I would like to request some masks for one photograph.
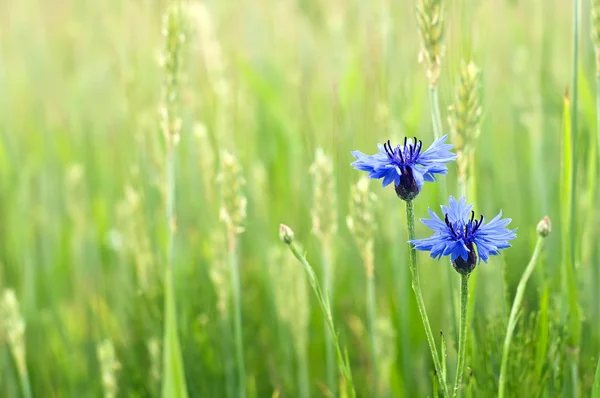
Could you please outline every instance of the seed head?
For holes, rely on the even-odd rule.
[[[431,87],[436,87],[439,79],[441,67],[441,61],[444,51],[444,31],[445,27],[444,14],[444,0],[417,0],[416,12],[418,28],[421,40],[421,51],[419,57],[421,62],[425,63],[427,70],[427,74]]]
[[[551,222],[550,217],[546,216],[542,218],[542,219],[538,224],[536,229],[538,234],[542,237],[547,237],[551,231]]]
[[[143,198],[130,184],[125,190],[125,196],[116,206],[117,230],[122,239],[122,243],[123,255],[129,257],[135,265],[138,282],[140,290],[145,293],[152,291],[156,286],[155,282],[157,282],[154,254],[148,233],[147,219],[145,218]]]
[[[150,375],[152,383],[160,382],[161,368],[161,350],[160,341],[157,337],[152,337],[146,342],[146,346],[150,360]]]
[[[459,178],[466,179],[468,162],[472,155],[474,146],[480,131],[480,121],[482,111],[480,93],[480,79],[481,71],[472,61],[467,64],[463,63],[460,75],[460,83],[456,95],[456,101],[454,105],[449,108],[449,122],[452,138],[455,145],[458,156],[457,160],[459,171]]]
[[[246,183],[242,175],[242,169],[237,159],[231,153],[224,151],[221,157],[221,169],[217,179],[220,185],[221,199],[220,219],[225,223],[229,230],[238,233],[244,232],[243,224],[246,218],[246,211],[247,201],[242,191],[245,184]]]
[[[97,355],[101,371],[101,377],[105,398],[113,398],[117,395],[118,385],[117,386],[116,372],[120,369],[120,365],[116,358],[114,347],[111,341],[107,339],[97,345]]]
[[[205,66],[208,77],[208,81],[216,97],[224,104],[228,104],[232,100],[231,85],[228,78],[227,65],[216,31],[214,24],[214,17],[208,7],[202,2],[185,2],[184,10],[190,22],[191,46],[198,51],[201,56]]]
[[[315,161],[310,168],[310,173],[313,178],[313,185],[314,189],[313,194],[312,223],[313,232],[319,237],[323,239],[330,239],[337,231],[337,202],[336,197],[335,182],[333,174],[333,165],[331,160],[320,147],[316,151]]]
[[[284,224],[280,224],[279,231],[279,236],[282,241],[286,244],[290,244],[292,243],[294,238],[294,234],[290,227]]]
[[[367,275],[372,277],[373,273],[373,244],[376,225],[374,214],[374,203],[376,199],[375,195],[369,191],[369,183],[368,178],[362,177],[356,184],[351,187],[349,214],[346,221],[348,227],[355,239],[360,252],[363,257]]]
[[[164,43],[160,60],[160,64],[163,70],[163,76],[162,99],[160,107],[161,127],[166,141],[169,146],[175,145],[179,139],[179,134],[181,127],[181,121],[178,115],[177,105],[179,98],[179,83],[181,64],[181,48],[184,41],[183,24],[179,5],[173,5],[164,13],[162,30]]]
[[[287,249],[280,246],[275,246],[269,251],[268,272],[271,281],[271,285],[275,299],[275,308],[280,322],[288,327],[291,333],[293,345],[298,352],[305,351],[308,340],[308,330],[310,315],[310,302],[307,288],[306,275],[302,267],[298,265]]]
[[[18,370],[21,375],[26,375],[25,341],[24,338],[26,326],[19,309],[19,304],[14,290],[10,289],[6,289],[3,293],[0,303],[0,336],[6,340],[13,355]]]
[[[231,286],[229,278],[229,271],[227,265],[227,243],[224,234],[220,233],[215,233],[212,235],[211,244],[210,263],[209,276],[213,284],[217,298],[217,309],[222,317],[226,318],[228,314]]]

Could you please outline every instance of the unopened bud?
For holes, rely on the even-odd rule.
[[[280,224],[279,233],[280,238],[283,242],[287,244],[291,244],[293,240],[294,236],[294,234],[290,227],[287,226],[283,224]]]
[[[547,237],[551,231],[551,222],[549,217],[545,216],[538,224],[536,229],[538,234],[542,237]]]

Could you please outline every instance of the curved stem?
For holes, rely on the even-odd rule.
[[[466,348],[467,325],[469,293],[468,285],[469,275],[467,274],[461,274],[461,299],[460,308],[461,314],[460,318],[459,341],[457,365],[457,370],[455,380],[454,392],[453,397],[458,397],[464,371],[465,356]]]
[[[331,310],[329,299],[323,291],[317,279],[313,269],[306,259],[297,249],[293,243],[286,244],[290,249],[292,253],[304,267],[308,277],[309,282],[316,296],[330,333],[335,350],[337,362],[340,373],[345,380],[346,395],[351,398],[355,398],[356,394],[349,362],[347,355],[342,350],[335,327]]]
[[[508,361],[508,357],[513,333],[517,323],[518,314],[523,298],[527,282],[533,271],[542,248],[544,238],[539,236],[533,254],[518,284],[509,319],[504,343],[499,380],[499,387],[498,398],[503,398],[505,389],[505,381]]]
[[[412,285],[420,315],[422,320],[433,361],[438,381],[442,391],[442,396],[449,397],[447,387],[443,378],[443,370],[439,359],[435,342],[426,311],[424,301],[422,296],[416,258],[416,249],[411,245],[409,253],[409,266],[412,278]],[[406,207],[408,230],[409,239],[414,241],[415,237],[414,208],[413,203],[410,201],[406,201]]]

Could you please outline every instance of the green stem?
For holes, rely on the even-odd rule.
[[[580,323],[578,307],[578,300],[576,291],[575,260],[575,252],[576,218],[575,205],[576,167],[575,157],[577,140],[578,102],[579,29],[580,23],[580,0],[573,0],[573,42],[572,87],[572,109],[571,128],[572,140],[571,151],[572,167],[570,215],[570,265],[571,269],[569,285],[571,305],[577,307],[577,310],[572,312],[571,316],[578,317],[571,322],[578,324],[571,332],[573,345],[570,349],[572,353],[568,355],[571,363],[571,367],[572,385],[573,389],[572,394],[573,398],[579,397],[579,374],[578,367],[580,331]]]
[[[412,287],[416,298],[417,304],[426,334],[427,339],[431,353],[436,373],[442,392],[442,396],[447,397],[449,396],[446,384],[443,378],[443,370],[439,359],[435,342],[426,311],[424,302],[421,291],[419,275],[417,267],[416,250],[412,245],[409,252],[409,266],[412,278]],[[407,219],[409,240],[415,240],[414,206],[412,201],[406,201],[406,207]]]
[[[432,121],[434,133],[434,137],[436,140],[440,138],[443,134],[442,135],[443,130],[442,126],[438,95],[438,90],[437,86],[429,86],[429,92],[431,107],[431,111]]]
[[[223,343],[222,346],[223,363],[225,372],[225,385],[226,397],[230,398],[234,397],[234,392],[233,388],[235,384],[235,376],[233,370],[232,362],[231,349],[228,342],[231,341],[231,326],[228,319],[225,315],[220,318],[221,335],[223,339],[219,340]]]
[[[31,386],[28,374],[27,369],[19,369],[19,373],[21,386],[22,393],[24,398],[32,398]],[[16,360],[16,354],[17,353],[13,354]]]
[[[298,351],[297,355],[298,361],[298,386],[299,396],[302,398],[310,398],[310,388],[308,368],[308,364],[306,352],[306,345],[301,343],[301,347],[298,347]]]
[[[177,328],[177,316],[174,277],[174,260],[175,256],[174,243],[176,226],[175,219],[175,147],[172,136],[168,136],[166,152],[166,187],[165,200],[168,237],[167,248],[167,265],[165,269],[165,292],[164,305],[165,317],[163,361],[163,372],[165,376],[163,381],[162,392],[163,397],[172,396],[176,393],[178,397],[187,397],[187,392],[181,350]]]
[[[460,315],[459,343],[458,352],[456,377],[455,375],[454,398],[458,397],[464,371],[465,356],[466,348],[467,324],[468,313],[469,291],[468,285],[469,275],[467,274],[461,274],[461,292]]]
[[[329,300],[323,292],[312,267],[303,255],[299,253],[297,249],[293,243],[288,243],[289,248],[293,254],[300,262],[304,267],[308,277],[311,286],[316,296],[322,311],[325,317],[335,350],[338,367],[342,376],[345,380],[347,392],[349,393],[350,398],[355,398],[356,394],[353,382],[352,374],[348,358],[343,352],[341,348],[335,327],[330,306]]]
[[[370,337],[372,370],[372,388],[371,397],[377,398],[378,394],[378,365],[376,348],[377,336],[375,323],[376,317],[376,303],[375,284],[374,275],[367,275],[367,291],[368,323]]]
[[[597,148],[598,162],[596,167],[600,167],[600,47],[596,51],[597,64],[596,87],[596,98],[597,144]],[[594,303],[594,312],[599,319],[600,317],[600,290],[596,289],[593,289],[596,297],[592,297],[592,303]],[[595,180],[589,182],[590,198],[588,202],[591,206],[595,206],[596,187]],[[595,280],[597,284],[600,284],[600,264],[596,267],[592,267],[596,269],[596,276]],[[597,168],[593,168],[594,171],[589,173],[589,175],[595,177],[597,172]],[[592,242],[591,247],[593,247],[595,240],[592,233]],[[593,162],[591,158],[589,162]]]
[[[239,268],[237,252],[237,243],[236,232],[232,230],[228,232],[229,238],[229,260],[231,276],[234,311],[234,327],[235,351],[238,379],[238,397],[242,398],[245,397],[245,388],[246,384],[245,379],[245,369],[243,347],[242,328],[241,305],[240,279],[239,274]]]
[[[336,395],[337,387],[334,365],[334,352],[331,337],[328,332],[328,325],[324,323],[325,333],[325,352],[326,378],[327,386],[334,397]],[[322,241],[322,257],[323,277],[326,295],[329,297],[333,295],[331,272],[331,263],[330,246],[327,241]]]
[[[518,315],[522,302],[527,282],[534,270],[537,261],[542,249],[544,238],[539,236],[533,254],[518,284],[515,296],[510,314],[504,343],[499,380],[499,387],[498,398],[504,398],[506,376],[509,354],[513,333],[517,323]]]
[[[597,134],[597,154],[599,158],[598,160],[598,164],[600,167],[600,55],[597,55],[599,65],[597,65],[598,71],[596,77],[596,104]],[[597,52],[600,52],[600,49],[598,49]]]

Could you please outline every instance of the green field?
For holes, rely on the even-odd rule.
[[[405,206],[391,187],[371,179],[367,186],[374,200],[372,218],[357,232],[372,236],[374,285],[368,285],[361,242],[347,225],[353,187],[365,173],[351,167],[353,149],[373,155],[377,144],[415,136],[428,146],[434,138],[430,92],[415,10],[416,0],[187,0],[166,26],[167,0],[0,0],[0,397],[342,397],[349,382],[327,358],[331,335],[303,267],[279,238],[279,223],[288,225],[330,297],[333,320],[349,362],[357,397],[431,397],[437,394],[433,363],[411,285]],[[472,273],[464,376],[459,397],[497,397],[504,340],[515,292],[538,239],[535,226],[547,214],[553,224],[526,289],[508,356],[505,397],[600,397],[600,276],[599,114],[591,6],[589,0],[443,0],[443,53],[438,90],[443,132],[452,143],[470,146],[468,186],[461,187],[457,163],[449,163],[449,174],[425,185],[414,203],[417,220],[465,191],[476,212],[491,220],[501,209],[518,233],[511,246]],[[418,251],[421,290],[439,351],[441,329],[446,339],[448,388],[452,392],[457,360],[460,278],[446,258],[437,261]],[[479,136],[461,140],[447,120],[460,105],[461,70],[471,61],[478,66],[480,81],[471,88],[481,109]],[[422,239],[432,232],[418,220],[415,234]],[[580,1],[579,23],[574,27],[573,9]]]

